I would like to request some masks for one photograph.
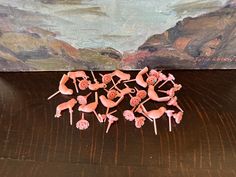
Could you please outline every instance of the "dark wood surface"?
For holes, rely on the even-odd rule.
[[[123,119],[121,112],[126,106],[119,106],[117,115],[121,119],[111,127],[109,134],[105,134],[106,124],[99,124],[93,114],[86,115],[86,119],[90,121],[90,128],[85,131],[80,131],[69,125],[69,112],[64,112],[62,118],[58,119],[54,118],[56,105],[71,97],[59,95],[47,102],[47,97],[57,89],[57,84],[63,73],[59,72],[13,73],[0,73],[0,177],[27,176],[57,177],[62,176],[100,176],[104,177],[117,176],[167,176],[186,177],[191,176],[227,177],[236,176],[236,70],[223,70],[221,71],[171,71],[175,76],[177,82],[182,84],[183,88],[178,95],[180,103],[185,112],[182,124],[173,127],[173,132],[168,132],[168,122],[166,118],[157,121],[158,135],[154,136],[152,124],[147,121],[142,129],[136,129],[133,122],[128,122]],[[74,122],[80,119],[80,112],[74,111]],[[98,112],[104,113],[105,109],[99,106]]]

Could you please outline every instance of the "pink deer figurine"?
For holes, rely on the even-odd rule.
[[[146,117],[150,119],[153,119],[154,127],[154,131],[157,136],[156,118],[157,119],[158,119],[165,113],[166,109],[165,107],[160,107],[159,109],[155,110],[147,111],[145,107],[142,105],[141,106],[142,111],[139,113],[141,113]]]
[[[98,105],[98,94],[99,93],[95,92],[95,101],[87,104],[85,105],[80,105],[78,109],[78,110],[86,113],[90,113],[93,112],[100,123],[100,119],[96,111],[96,109]]]
[[[99,96],[99,98],[101,102],[103,105],[104,106],[107,108],[106,113],[107,115],[108,113],[110,108],[116,107],[119,103],[123,100],[124,96],[122,96],[115,102],[109,99],[107,99],[104,95],[100,95],[102,96]]]
[[[60,93],[66,95],[71,95],[73,94],[73,90],[66,87],[65,83],[66,85],[66,83],[69,79],[69,78],[68,76],[64,74],[61,79],[59,84],[59,88],[58,91],[53,94],[49,97],[48,96],[48,100],[49,100],[55,96]]]
[[[84,96],[81,95],[77,96],[77,100],[79,104],[84,105],[88,104],[87,103],[87,98],[93,93],[90,93]]]
[[[147,83],[144,81],[143,76],[145,74],[148,72],[148,67],[143,68],[140,72],[139,70],[139,72],[136,77],[137,78],[130,80],[124,82],[129,82],[136,81],[137,84],[145,88],[147,87]]]
[[[70,99],[69,101],[62,103],[57,106],[56,111],[55,117],[59,118],[61,115],[61,111],[66,110],[64,109],[69,109],[70,117],[70,125],[72,125],[72,118],[73,108],[77,102],[74,98]]]

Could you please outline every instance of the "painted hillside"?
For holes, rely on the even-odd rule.
[[[137,69],[146,66],[161,68],[182,69],[214,68],[223,69],[236,68],[236,4],[234,0],[228,2],[225,6],[211,12],[195,17],[188,17],[176,23],[176,25],[162,33],[150,36],[146,41],[134,50],[123,51],[117,50],[109,46],[105,47],[103,46],[94,48],[90,47],[84,48],[71,44],[66,40],[60,39],[60,33],[53,29],[53,23],[61,22],[69,26],[69,22],[59,17],[24,10],[14,7],[0,5],[0,71],[26,71],[30,70],[34,71],[55,70],[91,69],[96,70],[110,70],[118,68],[123,69]],[[55,1],[42,1],[42,3],[49,4],[65,4],[63,0]],[[178,13],[183,12],[179,7],[175,7]],[[99,9],[89,9],[92,14]],[[79,1],[70,1],[71,4],[75,4]]]

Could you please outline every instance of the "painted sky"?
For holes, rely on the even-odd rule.
[[[112,47],[121,51],[135,50],[141,44],[151,35],[163,32],[176,24],[176,22],[186,17],[190,16],[194,17],[217,9],[225,4],[228,0],[144,0],[92,0],[80,1],[70,0],[66,3],[62,0],[0,0],[0,5],[5,5],[32,12],[37,12],[46,15],[54,17],[62,20],[55,20],[42,27],[50,31],[56,32],[58,34],[57,38],[64,40],[77,48],[93,48]]]

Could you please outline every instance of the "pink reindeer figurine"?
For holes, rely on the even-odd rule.
[[[87,104],[85,105],[83,105],[83,104],[79,106],[78,110],[86,113],[90,113],[93,112],[100,123],[100,119],[96,111],[96,109],[98,105],[98,94],[99,93],[95,92],[95,101]]]
[[[64,74],[61,79],[59,85],[58,91],[53,94],[49,97],[48,96],[48,100],[49,100],[55,96],[60,93],[66,95],[71,95],[73,94],[73,90],[66,87],[68,86],[65,85],[66,83],[69,79],[69,78],[68,76]]]
[[[165,113],[166,109],[165,107],[160,107],[160,108],[156,110],[152,110],[148,111],[146,109],[142,104],[141,107],[142,111],[141,113],[146,117],[150,119],[153,119],[154,127],[154,131],[157,136],[157,132],[156,119],[158,119]]]
[[[129,82],[136,81],[136,83],[144,88],[148,87],[147,86],[147,83],[144,81],[143,76],[145,74],[148,72],[148,67],[143,68],[142,70],[140,70],[135,79],[129,80],[124,82]]]
[[[72,125],[72,118],[73,108],[77,102],[74,98],[70,99],[69,101],[62,103],[57,106],[56,111],[55,117],[59,118],[61,115],[61,111],[66,110],[64,109],[69,109],[70,117],[70,125]]]

